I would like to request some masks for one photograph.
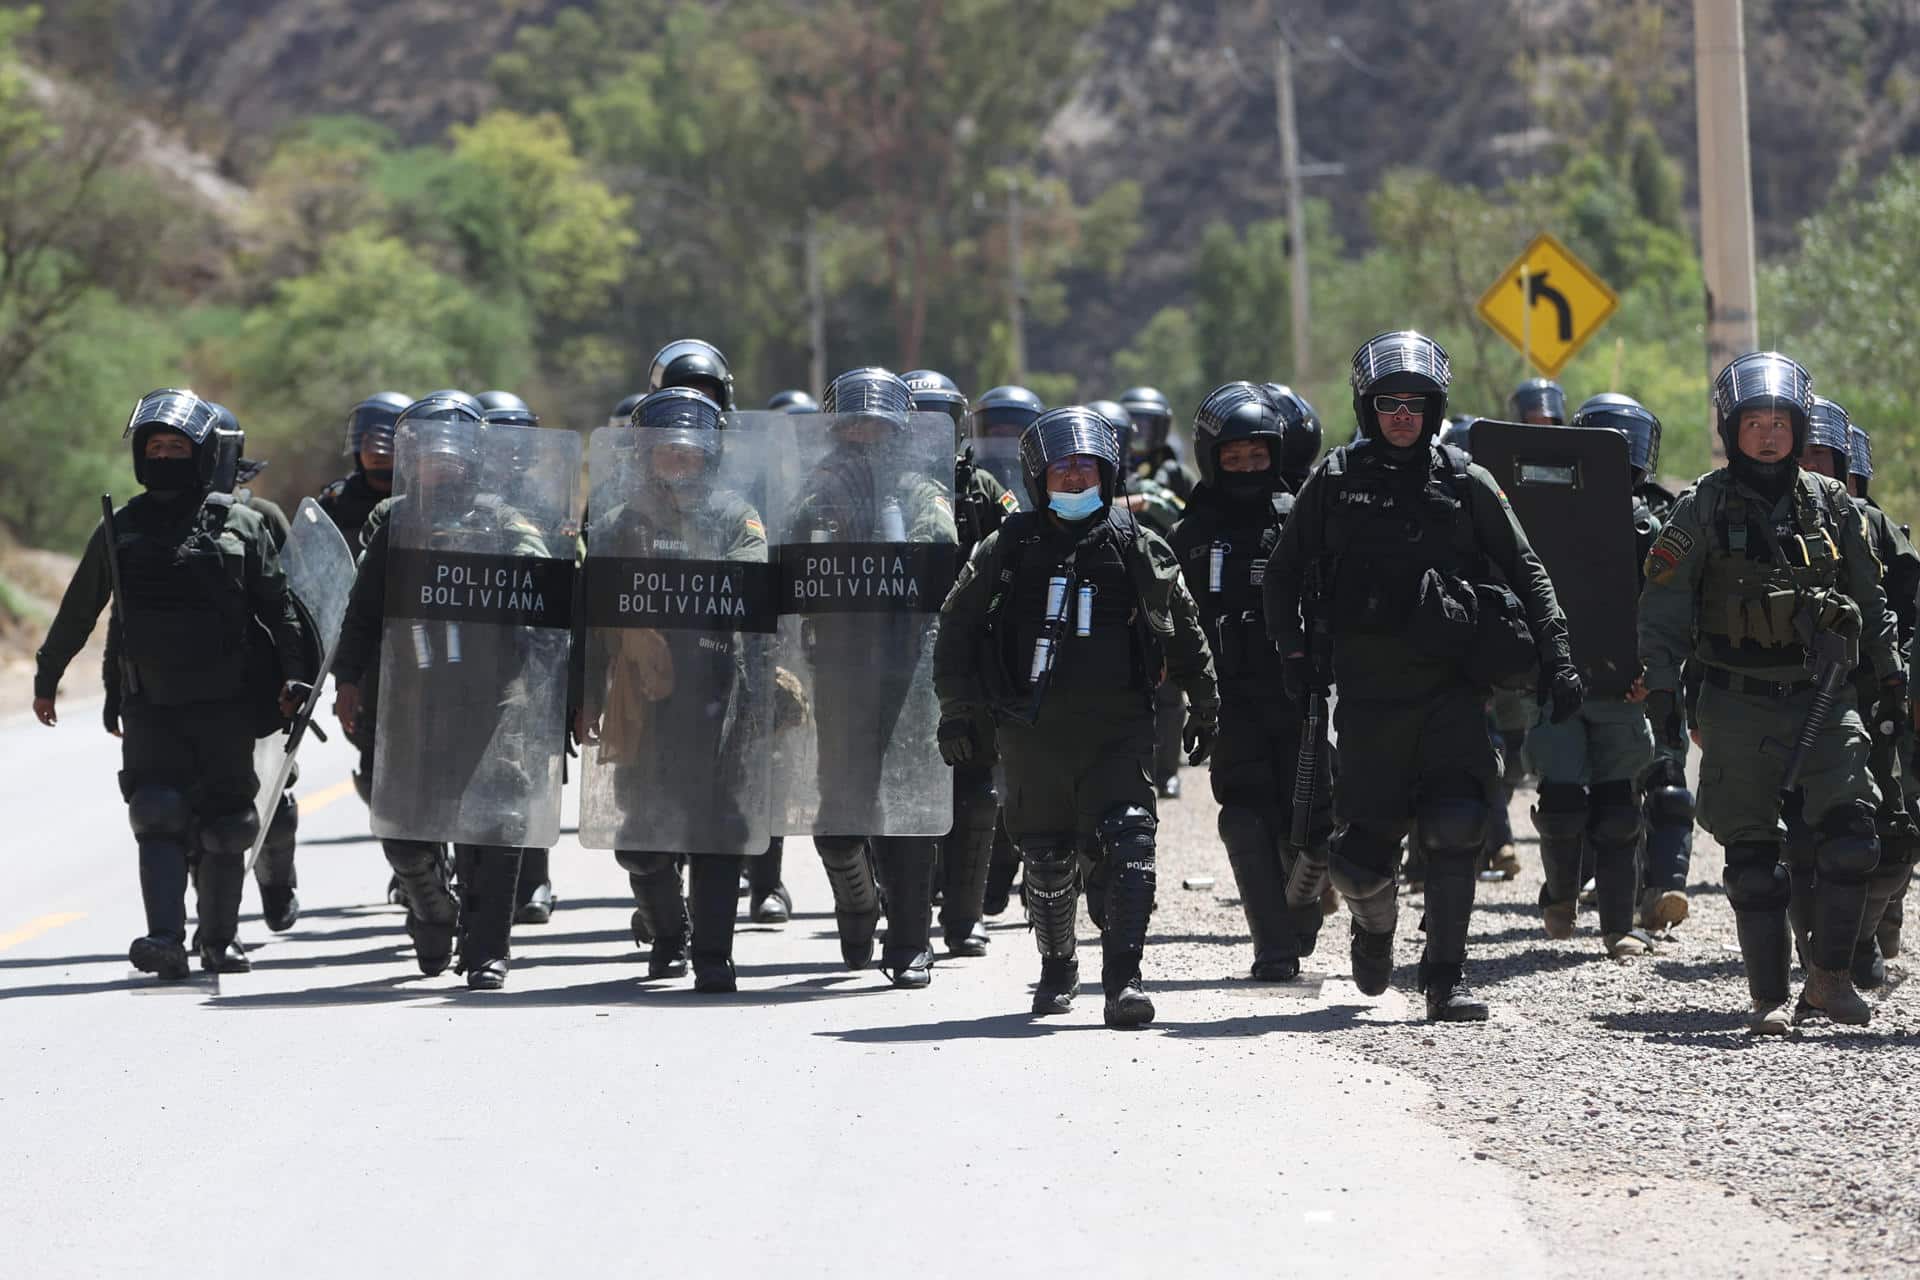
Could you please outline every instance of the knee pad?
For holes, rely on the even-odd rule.
[[[1818,838],[1815,848],[1815,865],[1822,876],[1841,881],[1857,881],[1866,878],[1878,863],[1880,853],[1875,815],[1865,804],[1851,803],[1834,807],[1823,815],[1817,825]]]
[[[1429,856],[1453,850],[1479,851],[1485,839],[1489,807],[1480,798],[1462,795],[1443,795],[1423,798],[1416,803],[1415,822],[1421,847]]]
[[[615,852],[616,863],[630,874],[648,877],[672,874],[677,876],[679,868],[678,860],[674,854],[626,850]]]
[[[1137,846],[1144,843],[1148,850],[1152,848],[1157,827],[1157,818],[1151,811],[1139,806],[1124,806],[1108,813],[1097,825],[1097,835],[1103,847],[1111,851],[1123,845]]]
[[[1571,840],[1580,838],[1586,831],[1590,819],[1586,807],[1572,810],[1556,810],[1547,808],[1547,798],[1543,795],[1540,803],[1533,808],[1531,815],[1537,832],[1543,840]]]
[[[243,857],[251,851],[253,842],[259,831],[258,818],[250,808],[216,816],[202,821],[198,833],[198,845],[206,853],[218,856]]]
[[[1724,882],[1730,906],[1737,911],[1767,911],[1785,909],[1791,898],[1789,873],[1781,858],[1781,846],[1772,843],[1742,842],[1727,846]]]
[[[135,788],[128,798],[129,822],[136,837],[184,836],[192,824],[192,812],[184,792],[170,786],[147,784]]]
[[[1052,888],[1058,888],[1070,884],[1079,866],[1079,857],[1071,845],[1034,842],[1021,846],[1020,856],[1028,881]]]
[[[1264,815],[1258,810],[1244,805],[1228,804],[1220,808],[1217,820],[1218,835],[1231,858],[1272,854],[1276,851],[1275,833]]]
[[[1683,786],[1659,786],[1650,789],[1647,795],[1646,806],[1649,821],[1655,825],[1692,825],[1695,818],[1695,797],[1692,791]]]
[[[1640,836],[1642,815],[1640,809],[1632,803],[1597,805],[1591,815],[1589,833],[1597,844],[1616,846],[1636,844]]]
[[[1332,866],[1344,865],[1350,869],[1346,874],[1353,883],[1390,883],[1395,875],[1400,856],[1400,844],[1406,833],[1405,827],[1381,828],[1351,824],[1337,832],[1329,846],[1329,861]],[[1337,875],[1334,881],[1344,895],[1353,896],[1346,887],[1341,886]]]

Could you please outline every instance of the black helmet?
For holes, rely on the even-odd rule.
[[[435,499],[436,505],[450,505],[472,500],[480,477],[483,423],[476,406],[470,407],[443,396],[429,396],[413,403],[401,416],[395,430],[414,425],[415,481],[432,485],[435,491],[451,496]]]
[[[213,437],[214,462],[210,483],[212,491],[231,494],[242,484],[256,476],[265,464],[244,459],[245,435],[232,411],[222,403],[209,402],[217,417]]]
[[[484,420],[489,424],[534,427],[538,426],[540,421],[523,399],[511,392],[500,390],[491,390],[480,393],[476,399],[482,408]]]
[[[1213,389],[1201,402],[1193,423],[1196,459],[1203,482],[1218,489],[1223,485],[1223,476],[1217,456],[1221,445],[1235,441],[1266,440],[1271,457],[1265,475],[1270,485],[1279,481],[1279,458],[1286,439],[1278,406],[1265,390],[1247,381],[1234,381]]]
[[[1852,424],[1844,408],[1836,402],[1816,395],[1812,400],[1807,433],[1803,449],[1823,445],[1836,455],[1836,478],[1845,483],[1850,471],[1850,461],[1852,446]]]
[[[1662,428],[1658,417],[1632,397],[1616,393],[1601,393],[1590,398],[1579,407],[1571,422],[1572,427],[1610,429],[1620,432],[1627,440],[1630,466],[1639,473],[1638,480],[1654,473],[1658,464]]]
[[[1135,453],[1142,456],[1156,452],[1165,446],[1170,435],[1172,412],[1167,398],[1157,389],[1147,386],[1138,386],[1122,392],[1118,400],[1132,418],[1135,429],[1132,439]]]
[[[1109,503],[1114,496],[1121,462],[1114,431],[1105,418],[1087,406],[1069,406],[1052,409],[1040,414],[1020,437],[1020,451],[1024,482],[1034,510],[1045,510],[1048,504],[1046,477],[1049,466],[1071,456],[1083,455],[1095,458],[1102,468],[1101,493]]]
[[[902,376],[910,392],[912,410],[945,413],[953,420],[957,431],[965,420],[968,410],[967,400],[950,377],[938,371],[923,369],[910,372]]]
[[[612,427],[624,427],[630,425],[632,414],[647,393],[637,392],[623,397],[609,416],[605,425]]]
[[[206,447],[218,424],[218,415],[214,406],[189,389],[165,388],[150,392],[138,401],[123,432],[123,439],[131,438],[135,476],[144,485],[144,454],[148,437],[159,430],[173,430],[190,440],[201,485],[209,483],[213,473],[216,449]]]
[[[1038,395],[1023,386],[1004,385],[990,389],[979,398],[973,409],[972,435],[977,439],[992,437],[1021,436],[1046,409]]]
[[[1319,455],[1323,441],[1323,428],[1316,412],[1304,396],[1285,384],[1267,382],[1263,388],[1279,410],[1283,437],[1278,463],[1281,476],[1291,488],[1297,490],[1305,481]]]
[[[1536,416],[1546,421],[1535,425],[1566,425],[1568,420],[1565,390],[1554,380],[1536,377],[1523,382],[1510,395],[1508,405],[1511,421],[1518,423],[1531,423]]]
[[[356,469],[360,469],[360,455],[364,449],[371,449],[376,456],[391,459],[393,451],[393,428],[398,415],[413,401],[406,394],[393,391],[381,391],[363,400],[349,410],[346,426],[346,452],[355,459]]]
[[[691,387],[702,391],[727,411],[734,409],[733,380],[727,360],[716,346],[703,340],[687,338],[670,342],[654,356],[649,373],[649,389],[655,391],[669,387]]]
[[[1470,415],[1451,419],[1441,433],[1439,443],[1459,449],[1471,456],[1471,433],[1473,425],[1478,419]]]
[[[822,412],[829,414],[851,414],[884,417],[904,428],[906,415],[912,411],[912,391],[899,376],[886,369],[878,367],[864,367],[842,373],[829,383],[822,401]]]
[[[1440,345],[1416,331],[1384,331],[1361,345],[1352,356],[1351,381],[1356,424],[1360,437],[1386,443],[1379,436],[1377,415],[1371,400],[1379,394],[1423,395],[1427,398],[1422,435],[1416,447],[1422,449],[1437,436],[1446,419],[1447,397],[1451,379],[1450,358]]]
[[[1123,460],[1129,456],[1134,429],[1131,416],[1118,401],[1103,399],[1089,402],[1086,406],[1107,420],[1115,431],[1118,454]]]
[[[798,389],[790,389],[779,392],[769,399],[765,407],[769,411],[776,411],[791,414],[819,413],[819,404],[809,392]]]
[[[718,404],[702,392],[689,387],[671,387],[650,393],[641,400],[632,415],[631,425],[636,429],[657,433],[656,438],[644,446],[650,451],[653,445],[670,443],[692,447],[703,454],[706,462],[703,478],[711,473],[713,463],[719,456],[723,445],[721,432],[722,410]]]
[[[485,422],[485,409],[473,395],[457,389],[447,389],[428,393],[406,406],[398,416],[395,423],[396,432],[401,425],[408,422],[425,420]]]
[[[1778,352],[1752,352],[1737,357],[1721,370],[1713,385],[1713,400],[1717,428],[1729,458],[1739,456],[1738,437],[1740,417],[1748,410],[1771,407],[1786,408],[1793,425],[1793,455],[1796,459],[1805,444],[1813,400],[1811,376],[1800,363]]]
[[[1848,457],[1848,474],[1859,482],[1857,487],[1859,495],[1865,497],[1873,472],[1872,450],[1869,433],[1858,425],[1849,422],[1850,446]]]

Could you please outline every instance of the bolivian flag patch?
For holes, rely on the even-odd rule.
[[[747,516],[744,522],[745,530],[749,533],[765,539],[765,530],[762,521],[754,516]]]
[[[999,503],[1005,511],[1010,513],[1019,511],[1019,503],[1011,491],[1003,491],[999,499]]]

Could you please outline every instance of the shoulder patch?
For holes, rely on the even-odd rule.
[[[1008,512],[1014,512],[1019,510],[1019,503],[1011,491],[1003,490],[999,498],[999,504]]]
[[[1670,580],[1682,562],[1696,545],[1693,535],[1670,523],[1655,541],[1648,554],[1644,567],[1644,574],[1649,581],[1663,584]]]
[[[936,507],[951,516],[953,510],[952,505],[949,499],[943,495],[934,495],[933,500]]]
[[[765,529],[761,520],[755,516],[749,515],[743,522],[744,528],[748,532],[764,539],[765,535]]]

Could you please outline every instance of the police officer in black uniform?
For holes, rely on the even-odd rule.
[[[1254,980],[1287,981],[1299,975],[1301,957],[1312,952],[1323,916],[1318,900],[1290,909],[1284,893],[1292,859],[1286,847],[1292,826],[1295,773],[1301,747],[1302,715],[1280,686],[1280,658],[1267,638],[1261,600],[1265,570],[1293,502],[1282,468],[1298,472],[1309,434],[1297,404],[1245,381],[1217,387],[1200,405],[1194,421],[1195,454],[1202,478],[1171,541],[1212,648],[1222,696],[1220,731],[1210,762],[1213,791],[1220,806],[1218,830],[1229,857],[1252,939]],[[1323,861],[1333,821],[1326,763],[1323,759],[1307,834],[1318,861]],[[1297,441],[1288,459],[1290,429]]]
[[[254,741],[294,714],[312,676],[311,646],[290,600],[275,543],[259,513],[212,489],[215,408],[190,390],[164,389],[141,398],[128,421],[135,475],[145,489],[95,529],[37,658],[33,707],[41,724],[55,725],[58,682],[111,598],[120,661],[118,696],[107,704],[106,728],[122,737],[121,789],[139,850],[139,870],[147,927],[128,952],[134,967],[170,981],[188,976],[184,899],[191,861],[198,860],[199,961],[210,972],[245,972],[251,967],[236,938],[247,856],[259,827],[253,801],[260,785],[253,768]]]
[[[1052,410],[1035,421],[1021,442],[1031,512],[1016,514],[977,548],[943,608],[934,666],[943,715],[938,734],[944,759],[957,766],[969,762],[993,732],[1004,755],[1008,784],[1005,823],[1025,862],[1025,900],[1043,963],[1032,1006],[1036,1014],[1067,1013],[1077,992],[1076,920],[1083,856],[1088,860],[1088,909],[1103,935],[1104,1020],[1111,1027],[1145,1026],[1156,1012],[1142,985],[1141,964],[1155,889],[1156,796],[1147,771],[1154,744],[1152,691],[1165,672],[1189,700],[1186,737],[1190,763],[1203,763],[1215,738],[1219,698],[1205,636],[1170,549],[1113,501],[1121,465],[1112,428],[1092,409],[1076,406]]]
[[[1266,622],[1284,660],[1288,693],[1303,700],[1322,676],[1309,642],[1331,645],[1338,751],[1330,873],[1353,915],[1351,946],[1355,984],[1367,995],[1383,992],[1391,976],[1397,909],[1395,868],[1411,821],[1426,854],[1426,949],[1418,973],[1430,1020],[1485,1020],[1487,1011],[1462,978],[1468,930],[1490,802],[1498,795],[1498,762],[1484,722],[1485,690],[1537,661],[1556,722],[1575,713],[1584,695],[1551,583],[1493,477],[1435,439],[1445,419],[1451,365],[1444,349],[1418,332],[1383,332],[1358,348],[1351,364],[1357,439],[1331,453],[1299,493],[1265,577]]]

